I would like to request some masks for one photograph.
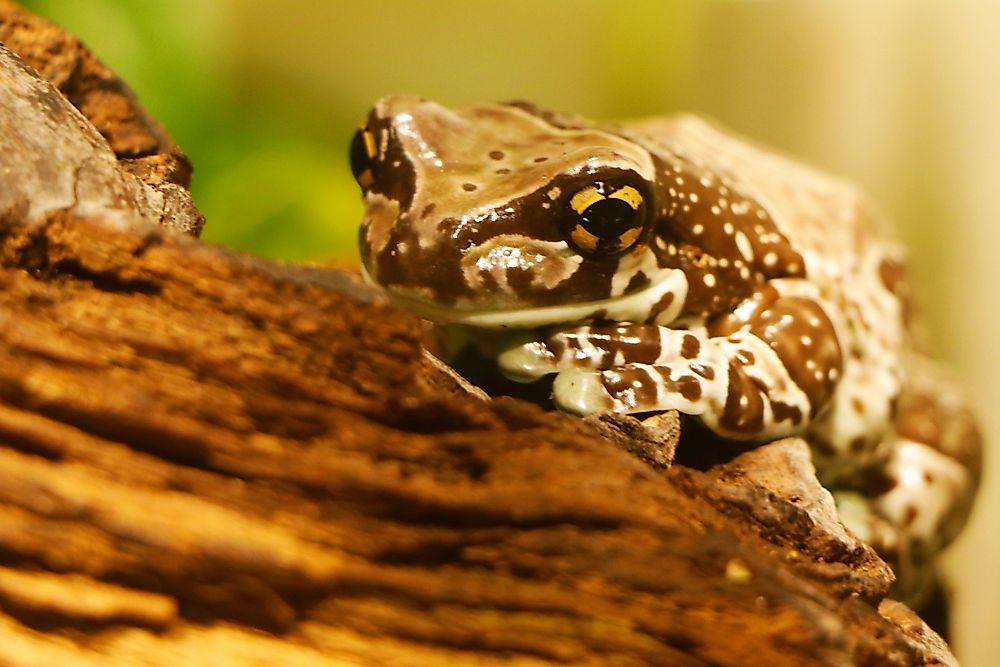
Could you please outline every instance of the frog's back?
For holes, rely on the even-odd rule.
[[[698,117],[686,115],[639,120],[623,125],[629,135],[657,154],[680,154],[689,161],[719,175],[763,206],[779,230],[805,259],[808,279],[835,289],[845,276],[850,276],[872,254],[893,261],[901,252],[860,191],[852,184],[720,130]]]
[[[906,292],[899,279],[901,247],[893,241],[859,190],[849,183],[725,133],[695,116],[678,116],[641,120],[623,125],[623,131],[657,155],[678,155],[710,172],[763,207],[779,232],[803,259],[805,280],[786,280],[788,290],[807,288],[819,293],[814,295],[825,302],[844,354],[843,377],[829,407],[814,426],[813,440],[833,458],[851,457],[875,448],[891,419],[891,411],[901,389],[901,355],[907,340],[902,302]]]
[[[946,372],[924,354],[911,331],[911,309],[904,279],[901,249],[863,195],[853,185],[725,133],[694,116],[648,119],[623,125],[623,131],[655,153],[667,157],[676,154],[727,181],[766,210],[776,229],[802,259],[805,270],[803,278],[772,280],[813,289],[833,323],[843,355],[842,377],[829,403],[805,433],[818,456],[816,463],[825,484],[834,489],[845,486],[868,496],[868,516],[852,508],[851,493],[846,493],[846,521],[892,562],[902,584],[897,594],[918,600],[927,582],[922,565],[954,537],[966,520],[979,481],[981,444],[975,421],[960,390]],[[878,480],[873,488],[865,488],[860,479]]]

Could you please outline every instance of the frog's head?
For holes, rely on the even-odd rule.
[[[380,99],[353,140],[350,151],[352,171],[364,193],[366,208],[360,231],[361,256],[367,277],[384,288],[393,300],[431,320],[494,327],[528,327],[595,318],[642,319],[659,304],[670,303],[682,288],[683,276],[659,267],[648,246],[654,221],[653,160],[644,149],[623,138],[524,104],[488,105],[455,111],[413,96]]]

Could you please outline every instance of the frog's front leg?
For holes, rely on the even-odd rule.
[[[773,438],[802,431],[829,400],[841,371],[842,355],[834,329],[823,308],[813,299],[796,295],[782,296],[775,288],[767,286],[728,315],[697,329],[683,330],[654,325],[625,323],[576,327],[505,351],[498,358],[502,370],[513,378],[530,379],[557,372],[553,395],[560,409],[579,414],[606,411],[634,413],[672,409],[698,416],[709,428],[727,437],[745,439]]]

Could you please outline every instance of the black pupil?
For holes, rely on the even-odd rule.
[[[358,130],[354,135],[351,141],[349,151],[349,157],[352,173],[356,180],[367,169],[371,167],[372,162],[368,155],[367,149],[362,130]]]
[[[591,234],[601,239],[608,240],[615,240],[623,233],[635,225],[636,212],[625,200],[614,198],[608,198],[595,202],[587,207],[580,217],[580,224]]]

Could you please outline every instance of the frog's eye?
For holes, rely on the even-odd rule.
[[[354,135],[350,144],[349,155],[351,169],[354,177],[363,190],[367,190],[374,182],[374,169],[377,152],[374,136],[367,127],[362,127]]]
[[[604,182],[596,182],[580,190],[569,200],[566,225],[570,242],[581,252],[588,255],[610,256],[621,253],[635,246],[642,235],[645,217],[643,195],[631,185],[614,186]]]

